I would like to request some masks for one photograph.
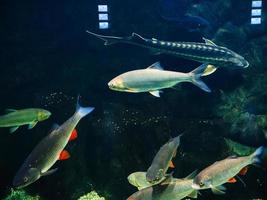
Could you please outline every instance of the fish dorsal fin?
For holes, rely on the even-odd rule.
[[[50,132],[52,132],[60,127],[59,126],[57,123],[54,123],[50,130]]]
[[[160,63],[161,62],[157,62],[153,64],[146,69],[151,69],[164,70]]]
[[[234,159],[239,157],[236,155],[232,155],[227,158],[229,159]]]
[[[188,196],[188,197],[196,199],[198,194],[197,190],[193,190]]]
[[[198,170],[196,170],[194,171],[184,178],[187,179],[191,179],[195,178],[195,177],[197,174]]]
[[[162,91],[157,90],[155,91],[150,91],[149,93],[154,96],[156,97],[160,97],[160,93],[162,93]]]
[[[214,42],[210,40],[203,37],[202,39],[205,41],[205,44],[215,46],[217,46]]]
[[[17,111],[18,110],[12,109],[7,109],[6,108],[5,113],[9,113]]]

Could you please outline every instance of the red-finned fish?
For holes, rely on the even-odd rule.
[[[201,171],[194,179],[192,186],[193,188],[198,190],[201,189],[206,189],[211,188],[212,191],[217,194],[224,194],[225,187],[221,185],[228,182],[231,183],[235,183],[236,181],[235,176],[240,173],[244,175],[247,171],[246,167],[251,164],[259,163],[260,162],[260,158],[263,152],[264,148],[265,147],[259,147],[255,152],[248,156],[239,157],[235,156],[231,156],[223,160],[215,162],[215,163]]]
[[[161,181],[160,180],[166,176],[166,173],[168,169],[170,166],[174,167],[172,161],[172,159],[176,154],[177,149],[180,143],[180,138],[182,135],[176,136],[178,137],[173,138],[161,147],[160,149],[154,158],[151,165],[148,169],[146,175],[146,177],[147,181],[153,184],[154,184]]]
[[[57,170],[51,168],[57,160],[64,160],[70,157],[69,153],[64,149],[67,144],[69,140],[76,139],[77,135],[75,128],[79,121],[85,116],[93,111],[94,107],[80,107],[78,102],[76,111],[72,117],[70,118],[60,126],[54,127],[48,135],[42,140],[40,142],[34,149],[25,161],[17,173],[13,181],[13,185],[17,188],[21,188],[25,187],[39,179],[41,177],[52,173]]]

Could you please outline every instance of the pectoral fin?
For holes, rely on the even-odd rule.
[[[155,91],[150,91],[149,93],[156,97],[160,97],[160,95],[161,91],[157,90]]]
[[[68,151],[67,150],[63,150],[60,154],[59,156],[59,160],[66,160],[71,157],[70,156],[70,155]]]
[[[196,199],[198,194],[197,190],[194,190],[193,192],[188,195],[188,197],[193,198],[195,198]]]
[[[236,183],[237,181],[234,177],[232,179],[231,177],[228,181],[228,183]]]
[[[212,187],[211,189],[214,194],[221,195],[225,194],[225,192],[226,188],[223,186],[218,186],[216,187]]]
[[[169,166],[171,168],[175,168],[175,166],[172,161],[170,161]]]
[[[14,127],[11,127],[10,129],[10,133],[13,133],[20,127],[18,126]]]
[[[28,129],[31,129],[35,127],[37,123],[37,121],[33,122],[28,125]]]
[[[57,168],[53,168],[55,169],[51,169],[41,174],[43,175],[40,176],[45,176],[50,175],[54,173],[59,169]]]

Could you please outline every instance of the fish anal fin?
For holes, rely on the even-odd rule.
[[[237,181],[234,177],[232,179],[231,177],[228,181],[228,183],[236,183]]]
[[[63,150],[60,154],[59,156],[59,160],[66,160],[70,158],[70,155],[68,151],[67,150]]]
[[[160,97],[160,93],[162,93],[162,91],[156,90],[154,91],[150,91],[149,93],[154,96],[156,97]]]
[[[19,127],[20,126],[14,126],[16,127],[11,127],[9,131],[11,132],[9,133],[14,133]]]
[[[39,121],[35,121],[33,122],[28,125],[28,129],[31,129],[35,127],[38,122]]]
[[[69,141],[71,141],[75,140],[78,136],[77,130],[75,129],[74,128],[69,139]]]
[[[208,39],[203,37],[202,39],[205,41],[205,44],[215,46],[217,46],[214,42]]]
[[[248,169],[247,165],[246,167],[242,168],[239,173],[241,175],[245,175],[247,173]]]
[[[170,160],[169,167],[171,168],[175,168],[175,166],[173,162],[171,161]]]
[[[197,190],[193,190],[188,196],[188,197],[196,199],[198,195],[198,194]]]

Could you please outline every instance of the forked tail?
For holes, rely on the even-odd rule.
[[[207,92],[211,92],[210,88],[201,80],[201,76],[204,76],[205,74],[206,69],[208,65],[209,64],[202,64],[202,65],[190,72],[188,73],[190,74],[192,78],[191,80],[193,84],[197,86],[203,90]]]

